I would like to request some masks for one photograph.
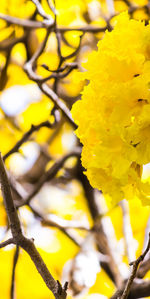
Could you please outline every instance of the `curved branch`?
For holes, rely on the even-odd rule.
[[[11,154],[12,154],[16,152],[18,152],[19,149],[22,144],[29,140],[29,138],[34,132],[39,130],[39,129],[44,127],[51,128],[52,128],[53,125],[48,121],[45,121],[43,122],[38,125],[32,125],[31,127],[22,137],[15,145],[15,146],[10,149],[3,157],[4,162]]]
[[[59,160],[46,172],[41,177],[38,183],[35,188],[32,192],[26,199],[21,202],[16,203],[16,206],[19,207],[29,204],[31,200],[39,191],[45,183],[53,178],[57,173],[63,165],[68,158],[75,156],[79,157],[81,153],[81,149],[79,148],[77,148],[77,149],[72,152],[71,152],[67,154]]]
[[[39,272],[44,281],[47,286],[52,292],[54,295],[56,299],[65,299],[67,295],[65,286],[63,287],[54,279],[36,248],[33,242],[33,239],[29,239],[24,236],[22,232],[20,221],[13,200],[11,192],[10,186],[7,175],[3,160],[1,154],[0,155],[0,180],[2,192],[3,200],[4,198],[4,203],[6,210],[10,226],[14,244],[15,244],[23,248],[28,254],[34,263],[38,272]]]
[[[8,245],[13,244],[14,244],[14,242],[13,238],[9,238],[9,239],[1,243],[0,244],[0,248],[2,248]]]

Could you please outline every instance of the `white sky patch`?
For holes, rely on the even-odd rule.
[[[22,156],[20,153],[16,153],[11,156],[10,163],[10,168],[11,172],[15,174],[17,176],[22,175],[28,171],[31,168],[38,157],[39,155],[39,146],[34,142],[29,142],[23,145],[21,149],[22,149]]]
[[[93,21],[94,20],[99,17],[101,12],[101,8],[100,1],[94,0],[89,3],[88,4],[88,11],[90,15],[90,17]]]
[[[102,220],[103,227],[106,234],[107,238],[109,242],[109,246],[110,248],[115,261],[118,266],[119,270],[121,274],[124,278],[127,278],[128,274],[128,268],[125,264],[124,265],[122,261],[123,251],[123,240],[117,241],[114,228],[110,218],[107,216],[105,217],[103,217]]]
[[[21,220],[24,224],[25,223],[25,221],[28,226],[32,226],[34,223],[35,219],[32,212],[28,209],[25,207],[21,207],[19,210],[19,215],[21,219]]]
[[[67,132],[62,135],[62,144],[64,148],[68,150],[72,150],[76,145],[76,138],[74,134],[73,135],[71,131],[69,132]]]
[[[145,165],[143,165],[142,179],[143,181],[148,179],[149,177],[150,179],[150,163],[149,163]]]
[[[99,271],[100,271],[100,267],[99,262],[95,253],[95,252],[90,251],[88,252],[84,252],[80,254],[76,257],[76,269],[74,273],[74,277],[75,281],[79,282],[81,285],[85,285],[87,287],[92,287],[96,280],[96,276]]]
[[[36,247],[37,246],[48,252],[57,252],[60,248],[60,243],[56,236],[55,235],[55,231],[47,227],[43,227],[40,223],[39,220],[34,217],[31,211],[29,211],[26,207],[22,207],[19,211],[19,214],[23,224],[25,225],[25,235],[27,235],[29,239],[30,238],[34,238]]]
[[[55,213],[60,212],[65,214],[70,211],[71,214],[71,212],[75,202],[71,197],[68,201],[68,198],[66,198],[67,192],[66,190],[57,188],[58,187],[47,185],[45,185],[40,191],[36,197],[36,200],[43,209],[43,210],[48,212],[50,208],[50,212]]]
[[[43,228],[37,219],[34,224],[35,225],[30,226],[30,228],[28,228],[28,237],[30,238],[34,238],[36,247],[37,246],[48,252],[56,252],[60,250],[61,246],[59,241],[55,235],[55,231],[50,229],[51,228],[44,227]]]
[[[99,261],[99,257],[98,253],[95,248],[94,238],[93,235],[88,235],[81,246],[81,250],[80,251],[73,260],[67,261],[64,268],[63,273],[63,281],[69,279],[70,275],[75,283],[78,285],[83,287],[83,293],[88,288],[93,286],[96,280],[97,276],[101,269]],[[80,296],[82,292],[81,292],[78,297],[80,297]],[[73,269],[73,274],[72,271],[72,267]],[[85,298],[87,297],[82,297]]]
[[[15,116],[24,111],[30,103],[39,101],[41,97],[41,92],[39,88],[36,84],[29,84],[25,85],[18,85],[12,86],[7,89],[3,91],[2,95],[0,97],[0,105],[5,114],[9,116]]]

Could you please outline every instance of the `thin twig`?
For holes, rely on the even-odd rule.
[[[12,154],[16,152],[18,152],[19,149],[22,144],[29,140],[29,138],[34,132],[39,130],[39,129],[44,127],[51,128],[52,128],[53,125],[48,121],[45,121],[43,122],[38,125],[32,125],[31,127],[22,137],[15,145],[15,146],[10,149],[4,156],[4,158],[3,156],[4,161]]]
[[[51,31],[50,27],[46,32],[46,33],[45,37],[43,41],[40,45],[37,50],[32,57],[30,61],[28,61],[28,64],[30,64],[32,68],[32,70],[35,66],[37,60],[44,50],[46,46],[49,35]]]
[[[0,181],[2,194],[4,201],[4,203],[6,210],[12,234],[14,241],[16,240],[18,236],[22,235],[22,231],[18,215],[15,207],[14,204],[11,192],[10,185],[8,180],[7,175],[4,164],[1,154],[0,155]]]
[[[17,244],[14,256],[13,264],[12,275],[11,285],[10,296],[11,299],[15,299],[15,272],[17,263],[19,256],[19,247]]]
[[[8,245],[13,244],[14,244],[14,242],[13,238],[11,238],[1,243],[0,244],[0,248],[2,248]]]
[[[105,234],[101,220],[97,221],[98,217],[99,217],[100,211],[97,203],[95,199],[95,195],[94,190],[91,186],[86,176],[84,175],[82,166],[81,165],[81,161],[79,161],[77,177],[80,181],[84,189],[85,195],[90,212],[93,219],[94,223],[93,231],[95,236],[95,240],[98,250],[103,254],[107,255],[109,258],[110,262],[108,263],[102,262],[101,265],[112,280],[116,285],[118,287],[120,287],[122,280],[122,279],[118,266],[114,260],[113,256],[109,247],[109,243],[106,234]]]
[[[18,37],[11,39],[7,39],[0,42],[0,51],[8,51],[12,49],[15,45],[21,42],[24,42],[26,38],[26,33],[20,37]]]
[[[65,32],[76,31],[80,31],[84,33],[96,33],[105,32],[107,30],[107,26],[102,27],[96,26],[86,25],[88,26],[74,27],[68,27],[62,26],[57,28],[58,32],[64,33]]]
[[[69,55],[64,57],[64,59],[69,59],[74,57],[79,51],[81,44],[82,39],[84,35],[84,32],[80,37],[79,44],[77,48],[74,50],[76,51],[74,51],[70,54]]]
[[[45,19],[51,21],[52,24],[54,24],[54,21],[51,17],[51,16],[46,13],[43,8],[41,4],[38,0],[31,0],[35,5],[38,13]]]
[[[24,236],[22,232],[20,221],[14,204],[8,179],[6,171],[2,157],[0,156],[0,180],[2,192],[3,200],[4,198],[4,203],[6,210],[12,235],[13,236],[13,240],[15,244],[23,248],[28,254],[34,263],[38,272],[39,272],[44,281],[47,286],[52,292],[54,295],[56,299],[65,299],[67,295],[65,287],[63,287],[54,279],[36,248],[33,242],[33,239],[29,239]]]
[[[59,228],[64,229],[77,229],[86,231],[90,231],[88,230],[90,229],[85,226],[80,225],[77,221],[73,221],[69,220],[61,219],[57,216],[55,215],[49,215],[49,218],[47,218],[43,217],[42,222],[42,224],[47,226],[48,225],[52,227],[55,227],[61,229]]]
[[[79,247],[80,247],[80,243],[75,239],[77,238],[74,238],[67,228],[65,228],[60,225],[56,224],[56,227],[53,222],[53,225],[51,220],[50,222],[48,219],[48,222],[46,218],[45,220],[45,216],[43,216],[41,212],[37,211],[38,210],[34,208],[33,205],[30,204],[28,205],[32,212],[33,212],[34,216],[39,218],[41,219],[41,223],[46,226],[51,227],[55,227],[57,228],[67,236],[73,243]],[[46,223],[45,221],[46,219]]]
[[[47,30],[46,36],[40,46],[29,61],[25,64],[24,69],[30,79],[36,82],[43,93],[47,95],[54,103],[56,107],[60,109],[64,115],[74,127],[74,128],[78,128],[77,127],[73,120],[70,112],[66,105],[62,102],[54,91],[45,83],[41,84],[40,81],[41,81],[41,77],[36,74],[34,70],[33,70],[36,64],[36,61],[43,51],[46,45],[50,32],[50,30]]]
[[[55,163],[48,171],[43,174],[38,182],[38,183],[35,188],[27,198],[21,202],[16,203],[16,206],[19,207],[26,205],[28,205],[33,197],[35,196],[46,182],[51,180],[57,173],[61,168],[68,158],[75,156],[79,157],[81,153],[81,149],[79,148],[77,148],[77,149],[67,154]]]
[[[131,287],[132,284],[134,279],[136,276],[137,270],[139,265],[144,259],[146,255],[150,249],[150,232],[149,234],[149,240],[146,248],[144,252],[140,255],[138,259],[130,263],[130,266],[133,266],[131,274],[128,280],[122,295],[120,298],[121,299],[126,299],[128,297]]]
[[[0,13],[0,19],[1,19],[5,20],[8,24],[12,24],[16,25],[21,26],[30,30],[34,29],[45,28],[49,28],[53,27],[53,23],[52,20],[36,21],[27,19],[23,19],[6,15],[2,13]]]
[[[68,66],[66,64],[64,67],[60,68],[55,71],[54,70],[52,75],[51,73],[51,75],[40,80],[41,83],[43,83],[49,80],[54,78],[56,79],[60,79],[64,78],[70,74],[73,70],[78,68],[78,65],[75,61],[74,63],[70,63],[70,66],[68,63]],[[66,72],[62,73],[62,70],[64,70],[68,67],[68,70]]]
[[[142,263],[141,264],[137,272],[137,277],[139,278],[143,278],[150,269],[150,258],[148,259]]]
[[[50,11],[51,9],[53,13],[56,14],[56,10],[55,7],[50,4],[49,0],[47,0],[47,3],[50,9]]]
[[[15,17],[14,17],[0,13],[0,19],[6,20],[8,24],[14,24],[32,30],[30,29],[46,28],[50,28],[54,31],[53,25],[54,27],[54,23],[53,21],[47,18],[42,21],[37,21],[26,19],[22,19]],[[87,25],[89,26],[75,27],[64,27],[66,26],[61,27],[57,27],[57,31],[63,33],[69,31],[74,31],[89,32],[93,33],[104,32],[107,28],[107,26],[103,27],[95,26]]]
[[[2,70],[1,70],[0,85],[0,91],[2,91],[4,89],[7,82],[8,77],[7,75],[7,71],[10,60],[11,54],[11,48],[9,49],[7,49],[6,57],[6,61],[4,66]]]
[[[64,103],[65,102],[62,102],[55,92],[45,83],[40,85],[39,86],[41,90],[42,90],[44,94],[48,96],[55,104],[57,108],[61,110],[63,114],[69,121],[73,126],[76,130],[77,126],[73,120],[69,109],[68,108]]]

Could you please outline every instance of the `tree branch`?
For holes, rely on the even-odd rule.
[[[36,21],[27,19],[23,19],[6,15],[2,13],[0,13],[0,19],[1,19],[5,20],[8,24],[12,24],[24,27],[25,28],[30,29],[47,28],[52,27],[53,25],[52,21],[50,19],[50,22],[46,21],[48,22],[40,21]]]
[[[22,232],[20,223],[19,219],[13,200],[7,175],[3,161],[1,154],[0,156],[0,180],[2,192],[3,200],[4,198],[4,203],[6,210],[11,230],[13,238],[13,242],[24,249],[28,254],[34,263],[37,269],[37,270],[40,274],[48,288],[51,290],[54,295],[56,299],[65,299],[67,295],[66,290],[66,288],[61,286],[53,277],[49,271],[41,256],[40,255],[35,246],[32,239],[29,239],[24,236]]]
[[[68,158],[75,156],[79,157],[81,153],[81,149],[79,148],[77,148],[77,149],[67,154],[59,160],[46,172],[41,177],[38,183],[35,188],[32,192],[26,199],[21,202],[20,201],[17,203],[16,204],[17,207],[21,207],[21,206],[29,204],[32,198],[38,193],[41,188],[45,183],[53,178],[57,173],[63,165]]]
[[[31,127],[22,137],[15,145],[15,146],[10,149],[3,157],[4,162],[11,154],[12,154],[16,152],[18,152],[19,149],[22,144],[29,140],[29,138],[34,132],[39,130],[39,129],[43,127],[51,128],[53,127],[53,123],[52,125],[49,121],[45,121],[43,122],[38,125],[32,125]]]
[[[15,272],[17,263],[19,256],[19,247],[17,244],[14,256],[13,264],[12,277],[11,286],[11,290],[10,295],[11,299],[15,299]]]
[[[54,91],[45,83],[40,85],[39,86],[41,90],[42,90],[44,94],[48,96],[55,104],[57,108],[61,110],[63,114],[69,121],[73,126],[76,130],[77,126],[73,120],[69,109],[68,108],[64,103],[65,102],[62,102]]]
[[[139,278],[143,278],[150,269],[150,258],[148,259],[142,263],[141,264],[137,272],[137,277]]]
[[[11,193],[10,186],[7,176],[5,168],[1,154],[0,155],[0,182],[1,186],[2,194],[4,201],[4,203],[6,210],[12,234],[14,241],[18,239],[16,238],[21,235],[22,235],[22,231],[18,215],[15,207],[14,204]]]
[[[134,261],[129,264],[131,266],[133,266],[130,276],[125,286],[122,287],[118,290],[116,292],[110,299],[121,299],[138,298],[143,297],[143,295],[138,297],[139,296],[134,297],[130,295],[136,290],[137,295],[138,293],[136,289],[135,285],[139,288],[139,292],[140,292],[142,285],[142,281],[140,286],[140,284],[133,284],[133,288],[132,290],[132,285],[137,273],[137,270],[139,265],[144,259],[146,255],[150,249],[150,232],[149,234],[149,240],[146,248],[144,252],[139,256],[137,260]],[[150,284],[148,281],[148,283],[146,286],[149,291],[150,291]]]
[[[0,248],[2,248],[8,245],[13,244],[14,244],[14,242],[13,238],[11,238],[1,243],[0,244]]]
[[[130,291],[131,286],[136,275],[139,264],[143,261],[150,248],[150,233],[149,235],[149,239],[147,247],[142,255],[136,260],[130,263],[130,267],[131,265],[133,266],[131,274],[127,282],[126,286],[122,295],[120,299],[125,299],[127,298]]]
[[[5,20],[8,24],[14,24],[32,30],[32,29],[45,28],[51,28],[54,32],[54,27],[53,29],[54,24],[52,21],[52,20],[45,19],[42,21],[37,21],[26,19],[22,19],[15,17],[14,17],[0,13],[0,19],[1,19]],[[92,26],[88,25],[89,26],[75,27],[57,27],[57,31],[63,33],[69,31],[74,31],[89,32],[93,33],[104,32],[107,28],[107,26],[103,27],[96,26]]]

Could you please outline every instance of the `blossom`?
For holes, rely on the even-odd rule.
[[[104,38],[98,42],[98,50],[92,52],[84,66],[86,70],[82,75],[89,83],[84,88],[81,99],[73,105],[72,114],[75,121],[78,126],[76,133],[83,145],[82,158],[82,164],[86,170],[86,174],[92,186],[101,190],[107,199],[108,197],[114,204],[125,198],[130,199],[139,197],[145,205],[150,204],[150,186],[149,182],[142,179],[142,169],[144,164],[150,163],[150,25],[145,26],[144,22],[130,19],[126,11],[118,16],[116,26],[112,32],[106,32]]]

